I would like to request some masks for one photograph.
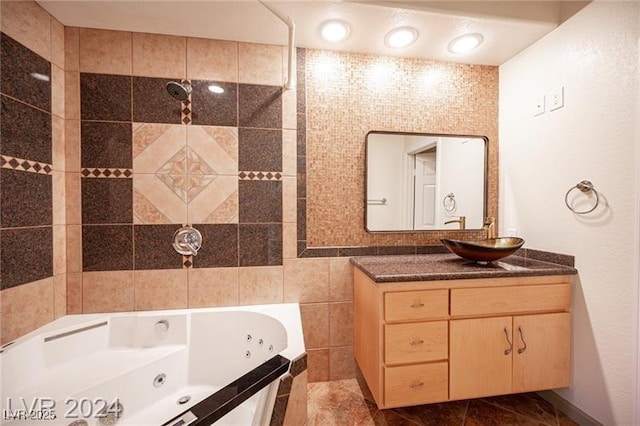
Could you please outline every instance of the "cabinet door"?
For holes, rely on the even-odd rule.
[[[513,392],[522,392],[567,387],[570,379],[570,313],[555,313],[514,317],[513,384]]]
[[[512,386],[512,316],[491,318],[456,320],[450,321],[450,399],[463,399],[510,393]]]

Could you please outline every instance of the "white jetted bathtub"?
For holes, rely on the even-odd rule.
[[[0,355],[2,422],[8,425],[54,425],[93,426],[114,424],[121,425],[185,426],[190,425],[260,425],[269,423],[280,377],[288,371],[291,361],[305,353],[298,303],[238,307],[78,315],[65,316],[4,346]]]

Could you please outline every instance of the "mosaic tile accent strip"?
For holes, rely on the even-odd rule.
[[[190,125],[192,122],[192,95],[190,92],[187,100],[181,102],[181,122],[186,125]],[[186,84],[191,85],[191,80],[182,80],[182,84]]]
[[[132,178],[134,172],[130,169],[108,168],[83,168],[81,172],[82,176],[86,178]]]
[[[274,172],[252,171],[242,171],[238,173],[239,180],[263,180],[268,181],[275,180],[277,181],[282,180],[282,174],[279,172]]]
[[[183,269],[192,269],[193,267],[193,261],[192,256],[182,256],[182,261]]]
[[[47,175],[51,174],[52,170],[52,165],[35,161],[28,160],[4,155],[0,155],[0,167],[5,169],[9,169],[13,170]]]
[[[306,200],[306,232],[304,240],[299,240],[299,255],[305,255],[300,246],[324,248],[328,247],[415,246],[439,244],[439,238],[479,238],[483,232],[442,231],[407,233],[367,233],[364,228],[364,179],[365,171],[364,146],[366,134],[371,130],[428,133],[481,135],[488,137],[489,166],[488,171],[488,216],[497,216],[498,208],[498,67],[462,64],[403,58],[387,58],[371,55],[311,50],[307,49],[305,60],[305,95],[297,98],[306,100],[306,133],[298,136],[298,154],[314,160],[306,166],[306,198],[298,198],[298,202]],[[387,69],[388,73],[382,84],[374,78],[376,74],[370,71],[377,67]],[[326,72],[328,62],[336,72]],[[298,104],[299,120],[304,106]]]

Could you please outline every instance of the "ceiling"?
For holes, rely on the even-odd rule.
[[[275,9],[292,18],[296,26],[296,47],[378,54],[488,65],[500,65],[551,31],[565,19],[588,3],[580,1],[396,1],[285,1],[275,0],[268,3]],[[125,0],[98,1],[90,0],[37,0],[43,7],[65,25],[70,26],[177,35],[273,44],[287,45],[287,26],[256,0],[217,1]],[[350,38],[340,43],[329,43],[319,37],[319,27],[324,20],[337,18],[348,22],[351,27]],[[412,26],[419,30],[419,38],[415,43],[403,49],[392,49],[384,45],[384,38],[388,31],[399,26]],[[458,55],[448,52],[447,47],[451,39],[466,33],[482,33],[485,41],[473,52],[463,55]]]

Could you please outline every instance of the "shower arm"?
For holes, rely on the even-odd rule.
[[[293,21],[289,16],[285,16],[264,1],[260,0],[257,1],[261,4],[284,23],[288,26],[288,70],[287,79],[284,85],[286,89],[290,90],[296,88],[296,55],[294,42],[295,40],[295,25]]]

